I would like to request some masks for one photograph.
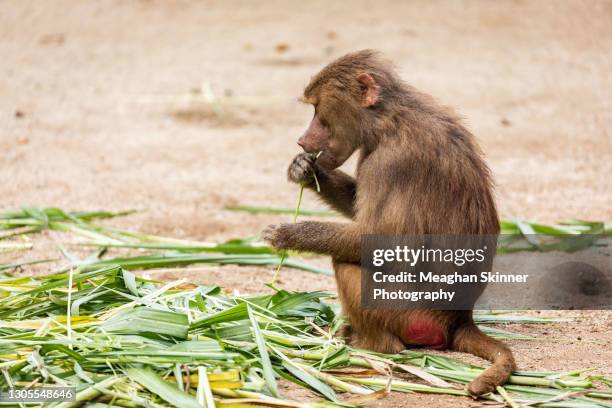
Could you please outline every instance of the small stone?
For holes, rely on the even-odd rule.
[[[275,51],[278,53],[283,53],[289,50],[289,45],[286,43],[278,43],[275,47]]]

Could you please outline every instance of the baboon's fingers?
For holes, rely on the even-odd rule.
[[[303,153],[296,156],[293,161],[289,167],[288,172],[288,176],[289,180],[296,183],[300,183],[309,182],[313,180],[314,174],[314,161],[310,154]]]

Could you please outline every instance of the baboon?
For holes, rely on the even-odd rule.
[[[277,249],[307,251],[331,256],[343,312],[349,324],[345,334],[350,345],[379,352],[395,353],[412,346],[463,351],[489,360],[494,364],[466,386],[468,392],[475,396],[488,393],[507,380],[515,365],[511,351],[502,343],[483,334],[473,322],[472,311],[420,310],[365,310],[361,308],[360,235],[365,234],[499,234],[499,221],[492,193],[492,177],[473,136],[451,110],[441,106],[431,97],[404,83],[388,63],[371,49],[348,54],[332,62],[314,76],[304,90],[303,101],[314,106],[314,116],[307,130],[298,142],[305,152],[297,155],[288,168],[288,180],[314,189],[316,177],[323,200],[350,219],[350,223],[314,222],[286,223],[268,226],[262,236]],[[355,152],[360,151],[355,178],[337,169]],[[315,161],[312,153],[320,153]]]

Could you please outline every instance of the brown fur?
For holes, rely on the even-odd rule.
[[[499,234],[499,222],[492,194],[491,174],[473,137],[451,110],[440,106],[430,97],[403,83],[393,70],[372,51],[366,50],[346,55],[331,63],[314,77],[304,91],[304,100],[315,105],[315,116],[309,130],[300,140],[300,144],[311,153],[322,150],[322,155],[316,162],[307,154],[298,155],[289,169],[289,179],[314,187],[313,172],[317,175],[321,197],[331,206],[351,219],[350,223],[308,222],[270,226],[263,235],[277,248],[309,251],[330,255],[333,259],[338,290],[344,313],[351,325],[346,335],[352,345],[381,352],[397,353],[406,347],[400,336],[406,324],[412,319],[430,319],[440,324],[451,349],[474,354],[492,361],[493,365],[467,387],[474,396],[489,392],[506,381],[516,364],[507,346],[481,333],[473,322],[471,311],[449,311],[419,310],[415,311],[363,310],[361,304],[360,238],[362,234]],[[360,155],[355,179],[336,169],[358,148]]]

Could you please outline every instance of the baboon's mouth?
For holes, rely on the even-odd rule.
[[[321,167],[326,170],[332,170],[338,167],[338,164],[334,156],[330,154],[327,150],[323,150],[317,153],[315,158],[317,165]]]

